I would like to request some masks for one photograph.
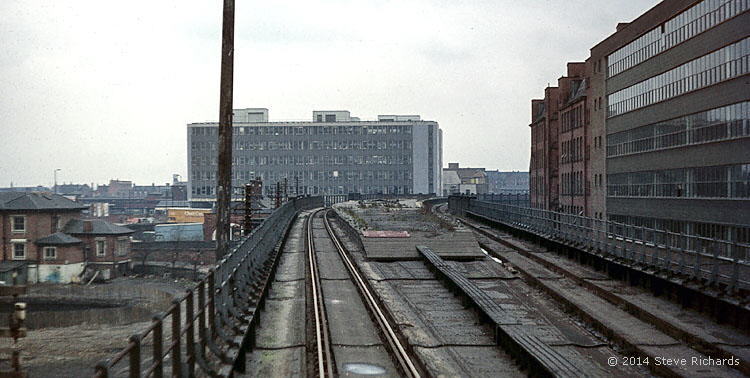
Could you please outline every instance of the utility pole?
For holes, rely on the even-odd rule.
[[[289,198],[288,193],[288,180],[285,176],[283,183],[283,202],[288,202]]]
[[[298,197],[300,196],[299,191],[299,176],[297,175],[295,175],[295,196]]]
[[[281,193],[280,182],[277,181],[276,183],[275,194],[275,208],[277,208],[281,207]]]
[[[228,251],[230,236],[230,206],[233,188],[231,180],[232,172],[232,123],[233,89],[234,35],[235,0],[224,0],[223,5],[222,45],[221,60],[220,93],[220,107],[218,145],[217,205],[217,220],[216,231],[217,243],[216,258],[218,262]]]

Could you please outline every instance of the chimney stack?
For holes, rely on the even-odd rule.
[[[90,220],[84,220],[83,223],[83,232],[92,232],[93,230],[93,222]]]

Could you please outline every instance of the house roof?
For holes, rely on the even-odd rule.
[[[79,239],[66,234],[62,232],[58,232],[39,239],[34,242],[38,245],[70,245],[79,244],[83,241]]]
[[[41,210],[82,210],[88,207],[62,196],[56,194],[41,192],[0,192],[0,211]]]
[[[126,227],[116,225],[100,219],[85,220],[73,219],[67,223],[63,229],[63,233],[74,235],[125,235],[134,233],[135,231]],[[84,231],[84,225],[87,221],[91,223],[91,227],[90,231]]]

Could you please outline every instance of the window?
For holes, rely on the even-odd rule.
[[[116,251],[118,256],[127,256],[128,237],[119,237],[117,241]]]
[[[105,256],[106,252],[106,240],[104,239],[97,239],[96,242],[96,256]]]
[[[333,114],[326,114],[325,117],[325,122],[336,122],[336,116]]]
[[[44,259],[55,259],[57,258],[56,253],[56,247],[44,247]]]
[[[11,219],[12,227],[12,231],[15,232],[24,232],[26,231],[25,226],[25,216],[12,216]]]
[[[13,259],[18,260],[22,260],[26,258],[26,241],[24,240],[14,241],[12,240],[11,242],[13,246]]]

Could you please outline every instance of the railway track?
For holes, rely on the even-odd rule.
[[[738,366],[707,366],[690,369],[652,364],[648,368],[655,374],[668,376],[674,375],[689,376],[712,375],[731,376],[749,373],[747,355],[748,337],[727,326],[717,324],[698,315],[691,317],[680,306],[670,306],[668,301],[645,294],[643,299],[634,294],[626,295],[620,294],[634,292],[627,284],[618,282],[572,262],[537,251],[531,246],[507,234],[472,220],[460,218],[461,222],[475,232],[480,243],[492,255],[512,264],[526,281],[550,295],[571,311],[576,313],[585,321],[639,358],[650,358],[653,362],[667,354],[685,356],[690,360],[694,357],[703,362],[707,358],[740,361]],[[446,204],[432,206],[432,212],[447,221],[452,221],[453,216],[446,214]],[[567,285],[559,281],[543,279],[558,274],[571,283]],[[650,337],[639,337],[637,333],[647,329]],[[629,328],[621,325],[629,323]],[[596,316],[604,313],[608,316]]]
[[[322,221],[326,233],[341,263],[345,268],[351,283],[355,286],[361,300],[389,355],[399,375],[409,377],[422,377],[422,371],[408,351],[397,332],[379,303],[375,295],[350,258],[346,249],[333,230],[326,210],[318,210],[308,217],[306,225],[306,248],[311,297],[311,309],[314,333],[314,363],[310,370],[311,374],[322,378],[343,375],[348,372],[359,373],[361,368],[378,367],[384,363],[377,359],[371,364],[359,362],[355,364],[347,364],[337,360],[336,345],[331,334],[349,334],[351,329],[341,331],[332,328],[336,326],[352,327],[354,323],[342,324],[331,321],[326,306],[332,303],[338,303],[336,298],[328,300],[320,265],[319,244],[329,244],[316,242],[314,223],[317,219]],[[355,369],[344,372],[338,371],[342,367]],[[387,367],[382,373],[387,372]]]

